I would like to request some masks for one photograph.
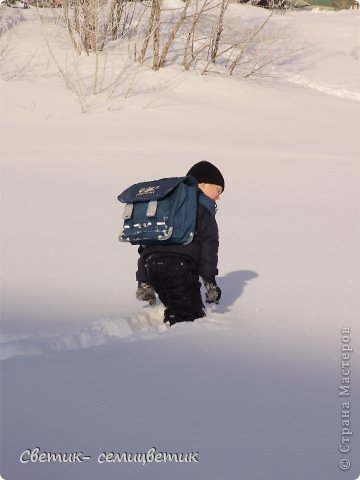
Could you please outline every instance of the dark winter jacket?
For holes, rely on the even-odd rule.
[[[215,202],[199,191],[196,233],[192,242],[186,245],[171,244],[165,245],[150,245],[139,248],[138,270],[136,274],[136,278],[138,282],[148,282],[145,267],[145,261],[146,257],[153,254],[166,255],[183,255],[192,259],[198,267],[199,275],[205,280],[211,282],[215,282],[215,277],[218,273],[217,265],[218,261],[219,236],[217,223],[215,218],[216,208]]]

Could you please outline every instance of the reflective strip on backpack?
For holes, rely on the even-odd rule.
[[[168,228],[170,229],[164,231],[163,234],[164,235],[159,235],[158,238],[159,241],[164,241],[170,239],[173,233],[173,227]]]
[[[123,219],[126,220],[130,219],[131,218],[134,206],[133,203],[132,203],[125,204],[125,205],[123,213]]]
[[[157,205],[157,200],[152,200],[148,202],[147,214],[146,212],[147,217],[153,217],[156,215]]]

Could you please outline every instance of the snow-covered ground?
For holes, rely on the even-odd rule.
[[[93,96],[73,95],[66,87],[53,58],[66,72],[74,87],[90,80],[92,57],[75,58],[59,24],[44,16],[41,23],[35,10],[6,9],[1,23],[9,29],[1,38],[1,275],[2,279],[1,398],[1,476],[7,480],[94,480],[98,479],[225,480],[353,480],[360,475],[359,355],[360,185],[360,11],[295,11],[272,17],[270,28],[290,40],[297,54],[270,64],[265,77],[231,78],[214,71],[205,76],[172,65],[158,72],[128,64],[117,77],[120,89]],[[202,158],[217,164],[227,183],[217,214],[221,237],[218,282],[224,294],[220,305],[209,308],[207,318],[168,329],[161,322],[162,306],[148,307],[135,301],[136,248],[118,243],[122,208],[115,198],[125,187],[138,181],[182,174]],[[148,452],[153,446],[157,452],[194,453],[192,462],[99,463],[101,452]],[[40,452],[82,452],[92,458],[74,463],[20,462],[21,452],[39,447]],[[262,22],[267,11],[244,5],[231,5],[233,21]],[[347,374],[341,371],[342,348],[349,343],[353,351],[350,356],[350,396],[339,396],[339,384]],[[350,409],[350,427],[341,424],[341,414]],[[350,441],[350,452],[339,451],[342,438]],[[107,61],[119,62],[114,46]]]

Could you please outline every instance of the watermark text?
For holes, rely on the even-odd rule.
[[[351,460],[350,456],[351,448],[351,441],[353,434],[351,427],[351,356],[353,352],[351,345],[351,329],[346,327],[341,329],[341,358],[340,365],[341,375],[338,394],[341,402],[340,416],[341,420],[341,432],[338,450],[343,455],[338,464],[341,471],[348,471],[351,467]]]

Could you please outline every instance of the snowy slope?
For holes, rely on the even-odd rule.
[[[359,475],[359,290],[358,286],[360,226],[359,210],[360,146],[358,139],[360,106],[359,61],[360,51],[359,12],[294,12],[274,18],[271,29],[292,32],[297,46],[311,45],[294,58],[272,66],[267,78],[226,78],[214,72],[204,77],[172,66],[160,72],[128,69],[123,89],[106,104],[105,97],[88,98],[87,114],[82,114],[78,100],[66,89],[43,39],[47,39],[57,60],[65,58],[68,46],[50,21],[41,27],[34,11],[7,11],[5,19],[19,17],[1,65],[2,319],[1,360],[1,476],[7,480],[184,479],[352,480]],[[117,243],[122,209],[115,196],[127,186],[140,180],[181,174],[202,158],[215,163],[225,175],[226,187],[217,210],[221,236],[219,283],[224,293],[221,304],[208,310],[207,318],[168,329],[161,322],[162,306],[145,307],[134,299],[137,249]],[[337,394],[341,378],[341,328],[351,328],[351,429],[351,452],[340,454],[342,398]],[[154,446],[157,452],[198,453],[198,462],[98,463],[101,452],[146,452]],[[82,452],[92,458],[79,463],[20,462],[21,452],[38,447],[43,452]],[[261,21],[266,12],[246,6],[232,5],[235,14],[249,22]],[[348,471],[341,471],[337,465],[343,457],[353,463]],[[91,73],[90,59],[81,59],[80,68]]]

